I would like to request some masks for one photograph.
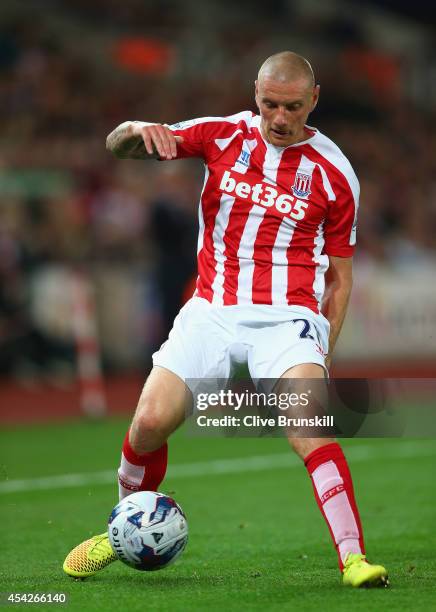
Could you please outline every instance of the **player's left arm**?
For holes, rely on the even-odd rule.
[[[329,367],[331,363],[332,354],[341,330],[345,317],[351,292],[353,279],[352,274],[352,257],[347,257],[329,256],[329,266],[325,278],[326,286],[321,310],[323,315],[327,318],[330,324],[329,343],[328,354],[326,358],[326,366]]]
[[[353,282],[353,257],[356,241],[357,216],[359,204],[360,189],[358,180],[350,164],[346,158],[341,158],[340,163],[342,172],[336,172],[331,175],[334,193],[334,198],[329,198],[329,207],[324,230],[325,239],[324,252],[329,257],[329,266],[325,276],[325,290],[321,310],[330,323],[329,343],[328,354],[326,358],[326,366],[330,366],[333,352],[343,324],[347,310]]]

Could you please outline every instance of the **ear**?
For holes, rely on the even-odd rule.
[[[258,99],[258,80],[255,80],[255,101],[258,108],[259,108]]]
[[[312,102],[311,110],[312,112],[315,108],[318,102],[320,93],[320,86],[319,84],[314,87]]]

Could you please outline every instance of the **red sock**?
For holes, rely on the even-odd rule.
[[[348,553],[360,553],[365,554],[364,547],[362,527],[355,499],[351,476],[346,459],[338,443],[332,443],[320,447],[309,454],[305,459],[305,464],[311,477],[317,503],[329,528],[332,539],[337,550],[340,570]]]
[[[119,491],[119,500],[132,493],[138,491],[156,491],[161,483],[165,475],[167,467],[167,442],[157,450],[138,455],[134,452],[129,442],[129,429],[123,443],[120,467],[118,471]]]

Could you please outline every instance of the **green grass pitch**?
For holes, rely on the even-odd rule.
[[[170,464],[175,467],[160,489],[173,495],[186,511],[191,536],[184,554],[174,566],[158,572],[142,573],[117,562],[89,580],[75,581],[63,575],[62,562],[69,550],[82,540],[105,529],[106,518],[117,499],[115,476],[127,420],[112,419],[95,423],[83,421],[68,424],[9,429],[0,435],[0,511],[1,515],[0,592],[66,592],[68,597],[67,610],[185,611],[356,610],[436,610],[436,489],[434,483],[436,440],[401,440],[391,439],[345,441],[343,445],[349,457],[364,528],[369,559],[387,565],[392,588],[381,590],[355,590],[342,587],[335,555],[327,529],[319,513],[305,469],[288,449],[284,439],[222,439],[190,438],[183,429],[170,440]],[[71,473],[90,474],[90,482],[74,486],[4,492],[5,482]],[[247,471],[243,466],[256,456],[264,457]],[[113,469],[114,480],[99,477],[101,472]],[[63,606],[40,604],[32,607],[47,610]],[[197,476],[182,467],[186,464],[197,466]],[[30,605],[14,605],[22,610]],[[285,464],[289,451],[289,467]]]

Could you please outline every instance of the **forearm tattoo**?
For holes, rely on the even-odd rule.
[[[131,122],[126,122],[117,127],[114,131],[109,134],[106,141],[106,148],[119,158],[144,159],[151,157],[155,157],[155,155],[151,155],[146,151],[142,136],[138,135],[132,135],[131,131]]]

